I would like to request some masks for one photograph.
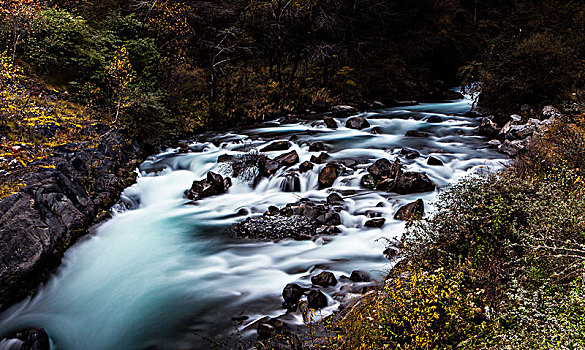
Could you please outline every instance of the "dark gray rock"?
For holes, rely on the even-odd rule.
[[[402,149],[400,153],[405,156],[406,159],[414,159],[420,157],[420,153],[417,151],[415,150],[405,149],[406,148]]]
[[[308,306],[311,309],[320,309],[327,306],[328,302],[327,301],[327,297],[319,290],[311,290],[307,296]]]
[[[276,141],[260,149],[261,152],[282,151],[287,150],[293,145],[288,141]]]
[[[297,304],[302,296],[304,295],[305,289],[298,285],[298,284],[292,283],[288,283],[283,290],[282,295],[284,300],[286,304],[292,306]]]
[[[325,287],[331,286],[335,286],[337,284],[337,280],[333,273],[326,271],[324,271],[310,278],[313,285],[317,285]]]
[[[427,164],[433,166],[442,166],[444,165],[442,161],[436,157],[432,156],[430,156],[427,160]]]
[[[316,156],[312,155],[310,159],[311,162],[317,164],[322,164],[330,158],[329,154],[323,152],[318,156]]]
[[[429,179],[427,175],[423,173],[413,172],[404,172],[400,177],[396,185],[394,192],[401,194],[407,194],[434,191],[435,187],[434,183]]]
[[[369,220],[365,222],[365,227],[378,228],[382,227],[386,221],[385,218],[374,218]]]
[[[407,137],[429,137],[429,134],[426,132],[424,132],[416,130],[408,130],[405,135]]]
[[[299,162],[299,157],[296,151],[293,150],[293,151],[283,154],[275,158],[274,157],[274,161],[280,164],[280,166],[290,166],[295,164]]]
[[[330,204],[334,204],[332,205],[338,204],[339,206],[339,204],[343,205],[344,203],[344,201],[342,197],[337,193],[331,193],[327,198],[327,203]]]
[[[184,196],[188,199],[195,201],[208,197],[220,194],[226,193],[229,188],[231,187],[232,183],[229,177],[224,178],[220,175],[213,172],[208,172],[207,177],[205,180],[194,181],[190,189],[185,191]]]
[[[363,129],[371,126],[370,125],[369,122],[364,117],[356,116],[357,117],[352,117],[347,120],[345,125],[347,128],[356,129]]]
[[[351,281],[356,282],[369,282],[370,280],[370,276],[368,273],[361,271],[357,270],[353,270],[349,278]]]
[[[429,123],[442,123],[443,121],[443,119],[441,117],[434,115],[429,117],[428,117],[426,121]]]
[[[424,203],[422,199],[419,199],[415,201],[407,204],[401,207],[397,212],[393,219],[406,221],[421,218],[424,214]]]
[[[273,240],[279,240],[289,238],[297,240],[308,240],[315,236],[318,225],[315,221],[299,215],[284,216],[278,215],[264,215],[264,216],[248,218],[232,227],[230,231],[232,235],[236,237],[250,239]]]
[[[480,120],[480,123],[478,129],[478,135],[482,136],[491,137],[497,137],[500,131],[497,125],[489,118],[485,117]]]
[[[309,152],[315,152],[326,151],[327,149],[327,148],[323,142],[317,141],[318,142],[313,142],[309,147]]]
[[[375,178],[380,178],[389,175],[392,169],[392,164],[388,159],[382,158],[377,160],[367,169],[370,174]]]
[[[23,342],[18,350],[50,350],[50,342],[49,337],[45,329],[41,328],[30,328],[23,331],[18,332],[8,339],[17,339]]]
[[[338,125],[336,121],[331,117],[327,116],[324,117],[324,122],[327,127],[331,129],[337,129]]]

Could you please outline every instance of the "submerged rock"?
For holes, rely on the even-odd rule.
[[[326,126],[331,129],[336,129],[338,128],[338,124],[337,123],[332,117],[326,116],[325,115],[324,119],[323,119]]]
[[[324,271],[310,278],[313,285],[317,285],[325,287],[331,286],[335,286],[337,284],[337,280],[334,274],[330,272],[326,271]]]
[[[226,193],[229,188],[231,187],[232,183],[229,177],[224,178],[220,175],[213,172],[208,172],[207,177],[205,180],[194,181],[190,189],[185,191],[184,196],[188,199],[195,201],[208,197],[220,194]]]
[[[352,117],[347,120],[345,125],[347,128],[356,129],[363,129],[371,126],[370,125],[369,122],[364,117],[356,116],[357,117]]]
[[[409,149],[403,148],[400,153],[405,156],[406,159],[414,159],[420,157],[420,153],[418,151]]]
[[[408,130],[405,135],[407,137],[429,137],[429,133],[416,130]]]
[[[311,152],[315,152],[326,151],[327,149],[327,148],[323,142],[318,141],[310,144],[308,151]]]
[[[293,145],[288,141],[276,141],[260,149],[261,152],[282,151],[287,150]]]
[[[339,175],[338,166],[332,163],[329,163],[323,168],[319,174],[318,179],[319,189],[331,187]]]
[[[394,219],[406,221],[421,218],[424,214],[424,203],[422,199],[419,199],[415,201],[407,204],[401,207],[394,216]]]
[[[429,123],[442,123],[443,121],[444,120],[440,117],[435,115],[428,117],[426,121]]]

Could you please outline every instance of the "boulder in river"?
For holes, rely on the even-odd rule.
[[[324,119],[323,119],[326,126],[331,129],[336,129],[338,128],[338,124],[337,123],[333,118],[329,116],[325,116]]]
[[[310,159],[311,162],[317,164],[321,164],[325,162],[326,160],[330,158],[330,155],[325,152],[323,152],[318,156],[312,155]]]
[[[295,307],[305,292],[305,288],[302,287],[297,284],[293,283],[288,283],[284,288],[282,294],[283,298],[285,302],[285,307],[290,309]]]
[[[313,169],[314,165],[311,162],[307,161],[303,161],[299,166],[299,170],[302,172],[306,172]]]
[[[225,178],[218,174],[213,172],[208,172],[207,177],[205,180],[194,181],[190,189],[185,191],[184,196],[188,199],[195,201],[204,198],[220,194],[226,193],[229,188],[231,187],[232,183],[230,177],[225,177]]]
[[[331,193],[327,198],[327,203],[330,204],[334,204],[332,205],[338,204],[339,206],[339,204],[343,205],[344,203],[344,201],[342,197],[337,193]]]
[[[399,194],[407,194],[434,191],[435,187],[434,183],[430,180],[426,174],[417,172],[406,172],[401,174],[397,183],[394,191]]]
[[[400,153],[402,156],[403,154],[406,159],[414,159],[420,157],[420,153],[418,151],[410,149],[403,148]]]
[[[443,121],[443,119],[439,116],[435,115],[431,115],[433,116],[428,117],[426,121],[429,123],[442,123]]]
[[[335,286],[337,284],[337,280],[334,274],[330,272],[326,271],[324,271],[310,278],[313,285],[317,285],[325,287],[331,286]]]
[[[375,228],[379,228],[383,226],[386,220],[384,219],[386,218],[374,218],[367,221],[366,220],[365,227]]]
[[[262,152],[281,151],[288,150],[291,146],[292,144],[288,141],[275,141],[264,147],[259,150]]]
[[[319,290],[311,290],[307,296],[308,306],[311,309],[320,309],[327,306],[328,302],[327,301],[327,297]]]
[[[367,169],[370,174],[375,178],[380,178],[384,176],[389,176],[392,169],[392,164],[389,160],[385,158],[382,158],[377,160]]]
[[[478,134],[481,136],[491,137],[495,137],[498,136],[500,130],[499,129],[497,125],[488,117],[483,117],[485,118],[481,118],[480,123],[478,129]]]
[[[41,328],[30,328],[16,333],[8,339],[17,339],[21,344],[13,349],[25,350],[50,350],[50,342],[49,337],[45,329]],[[6,349],[12,349],[14,348],[10,347]]]
[[[339,171],[337,165],[333,163],[328,163],[321,171],[319,174],[318,179],[319,188],[321,189],[331,187],[339,175]]]
[[[427,160],[427,164],[433,166],[442,166],[444,165],[442,161],[438,158],[433,156],[430,156]]]
[[[381,191],[394,192],[402,194],[425,192],[434,190],[435,186],[425,173],[413,172],[403,172],[401,165],[398,159],[388,168],[387,160],[379,159],[367,170],[371,172],[361,178],[361,186],[372,189],[375,188]]]
[[[348,116],[352,114],[357,113],[357,109],[354,107],[346,105],[336,105],[331,108],[331,110],[332,114],[339,117],[343,117]]]
[[[299,162],[299,157],[296,151],[294,149],[293,151],[283,154],[275,158],[274,157],[274,161],[279,163],[282,166],[290,166],[295,164]]]
[[[370,276],[368,273],[361,271],[357,270],[353,270],[349,278],[352,282],[369,282],[370,280]]]
[[[327,148],[323,142],[318,141],[310,144],[309,148],[309,152],[315,152],[326,151],[327,149]]]
[[[424,214],[424,203],[422,199],[419,199],[415,201],[407,204],[401,207],[394,216],[394,219],[406,221],[421,218]]]
[[[405,135],[407,137],[429,137],[429,133],[416,130],[408,130]]]
[[[263,345],[262,349],[301,350],[302,348],[302,344],[297,334],[285,323],[275,318],[273,318],[266,321],[259,322],[257,328],[258,337],[261,341]]]
[[[359,116],[355,116],[357,117],[352,117],[347,120],[345,125],[347,128],[356,129],[362,129],[366,128],[371,126],[370,125],[366,118]]]

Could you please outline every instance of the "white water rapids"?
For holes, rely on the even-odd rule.
[[[357,269],[369,272],[373,278],[382,279],[392,265],[383,255],[385,242],[379,238],[396,238],[402,234],[405,224],[392,218],[399,206],[423,197],[427,213],[437,193],[399,195],[360,189],[359,182],[369,164],[382,156],[394,161],[402,148],[417,149],[423,156],[413,160],[403,160],[406,170],[424,171],[440,189],[481,168],[498,168],[506,159],[487,146],[485,139],[475,136],[476,120],[459,116],[470,109],[471,99],[380,110],[363,114],[372,126],[362,131],[344,128],[346,118],[336,118],[340,128],[330,129],[313,121],[291,124],[267,123],[258,128],[208,137],[191,145],[192,153],[180,154],[171,149],[144,162],[136,183],[124,191],[122,198],[132,209],[118,213],[95,232],[68,250],[59,269],[35,295],[0,314],[0,338],[25,327],[44,327],[51,338],[53,349],[66,350],[159,349],[205,349],[211,347],[193,332],[212,336],[226,334],[231,330],[231,317],[241,315],[249,316],[244,326],[268,315],[273,317],[285,314],[281,295],[284,285],[293,282],[310,287],[310,277],[321,270],[332,271],[338,278]],[[281,174],[298,168],[298,164],[280,171],[269,179],[265,179],[254,189],[236,180],[227,194],[204,199],[196,205],[184,205],[183,193],[193,181],[204,178],[208,171],[226,172],[216,161],[221,154],[243,154],[242,150],[253,146],[259,148],[273,140],[288,140],[293,134],[297,137],[291,150],[297,150],[301,162],[321,152],[308,152],[309,142],[321,141],[327,145],[332,159],[354,159],[362,162],[355,174],[338,177],[331,189],[317,190],[317,175],[324,165],[316,165],[313,170],[300,175],[301,192],[282,192],[288,182]],[[347,210],[341,213],[341,233],[325,240],[265,242],[232,240],[226,232],[228,226],[245,218],[234,213],[244,207],[254,215],[260,215],[271,205],[282,206],[304,197],[322,201],[334,190],[356,190],[355,194],[346,196]],[[367,210],[380,211],[387,222],[382,228],[364,228]],[[406,130],[428,131],[432,136],[426,138],[404,137]],[[425,162],[430,154],[444,161],[445,166],[430,166]],[[338,302],[329,297],[329,305],[322,313],[327,314],[336,309]],[[289,314],[284,319],[297,324],[303,322],[299,314]],[[436,124],[425,122],[430,115],[439,115],[445,121]],[[0,349],[11,349],[10,342],[0,343]],[[271,158],[289,151],[268,152]],[[146,169],[165,168],[158,172],[147,174]],[[324,290],[331,296],[338,286]],[[379,134],[369,133],[375,127]]]

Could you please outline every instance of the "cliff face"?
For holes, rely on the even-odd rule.
[[[23,298],[41,282],[45,280],[53,269],[57,267],[66,248],[81,236],[87,233],[89,227],[107,214],[107,209],[117,200],[119,192],[133,180],[132,171],[137,165],[140,149],[136,143],[130,142],[113,129],[102,136],[96,148],[85,147],[81,144],[69,144],[55,148],[52,161],[55,165],[55,169],[46,169],[26,174],[23,179],[26,186],[22,191],[0,200],[0,310]]]

